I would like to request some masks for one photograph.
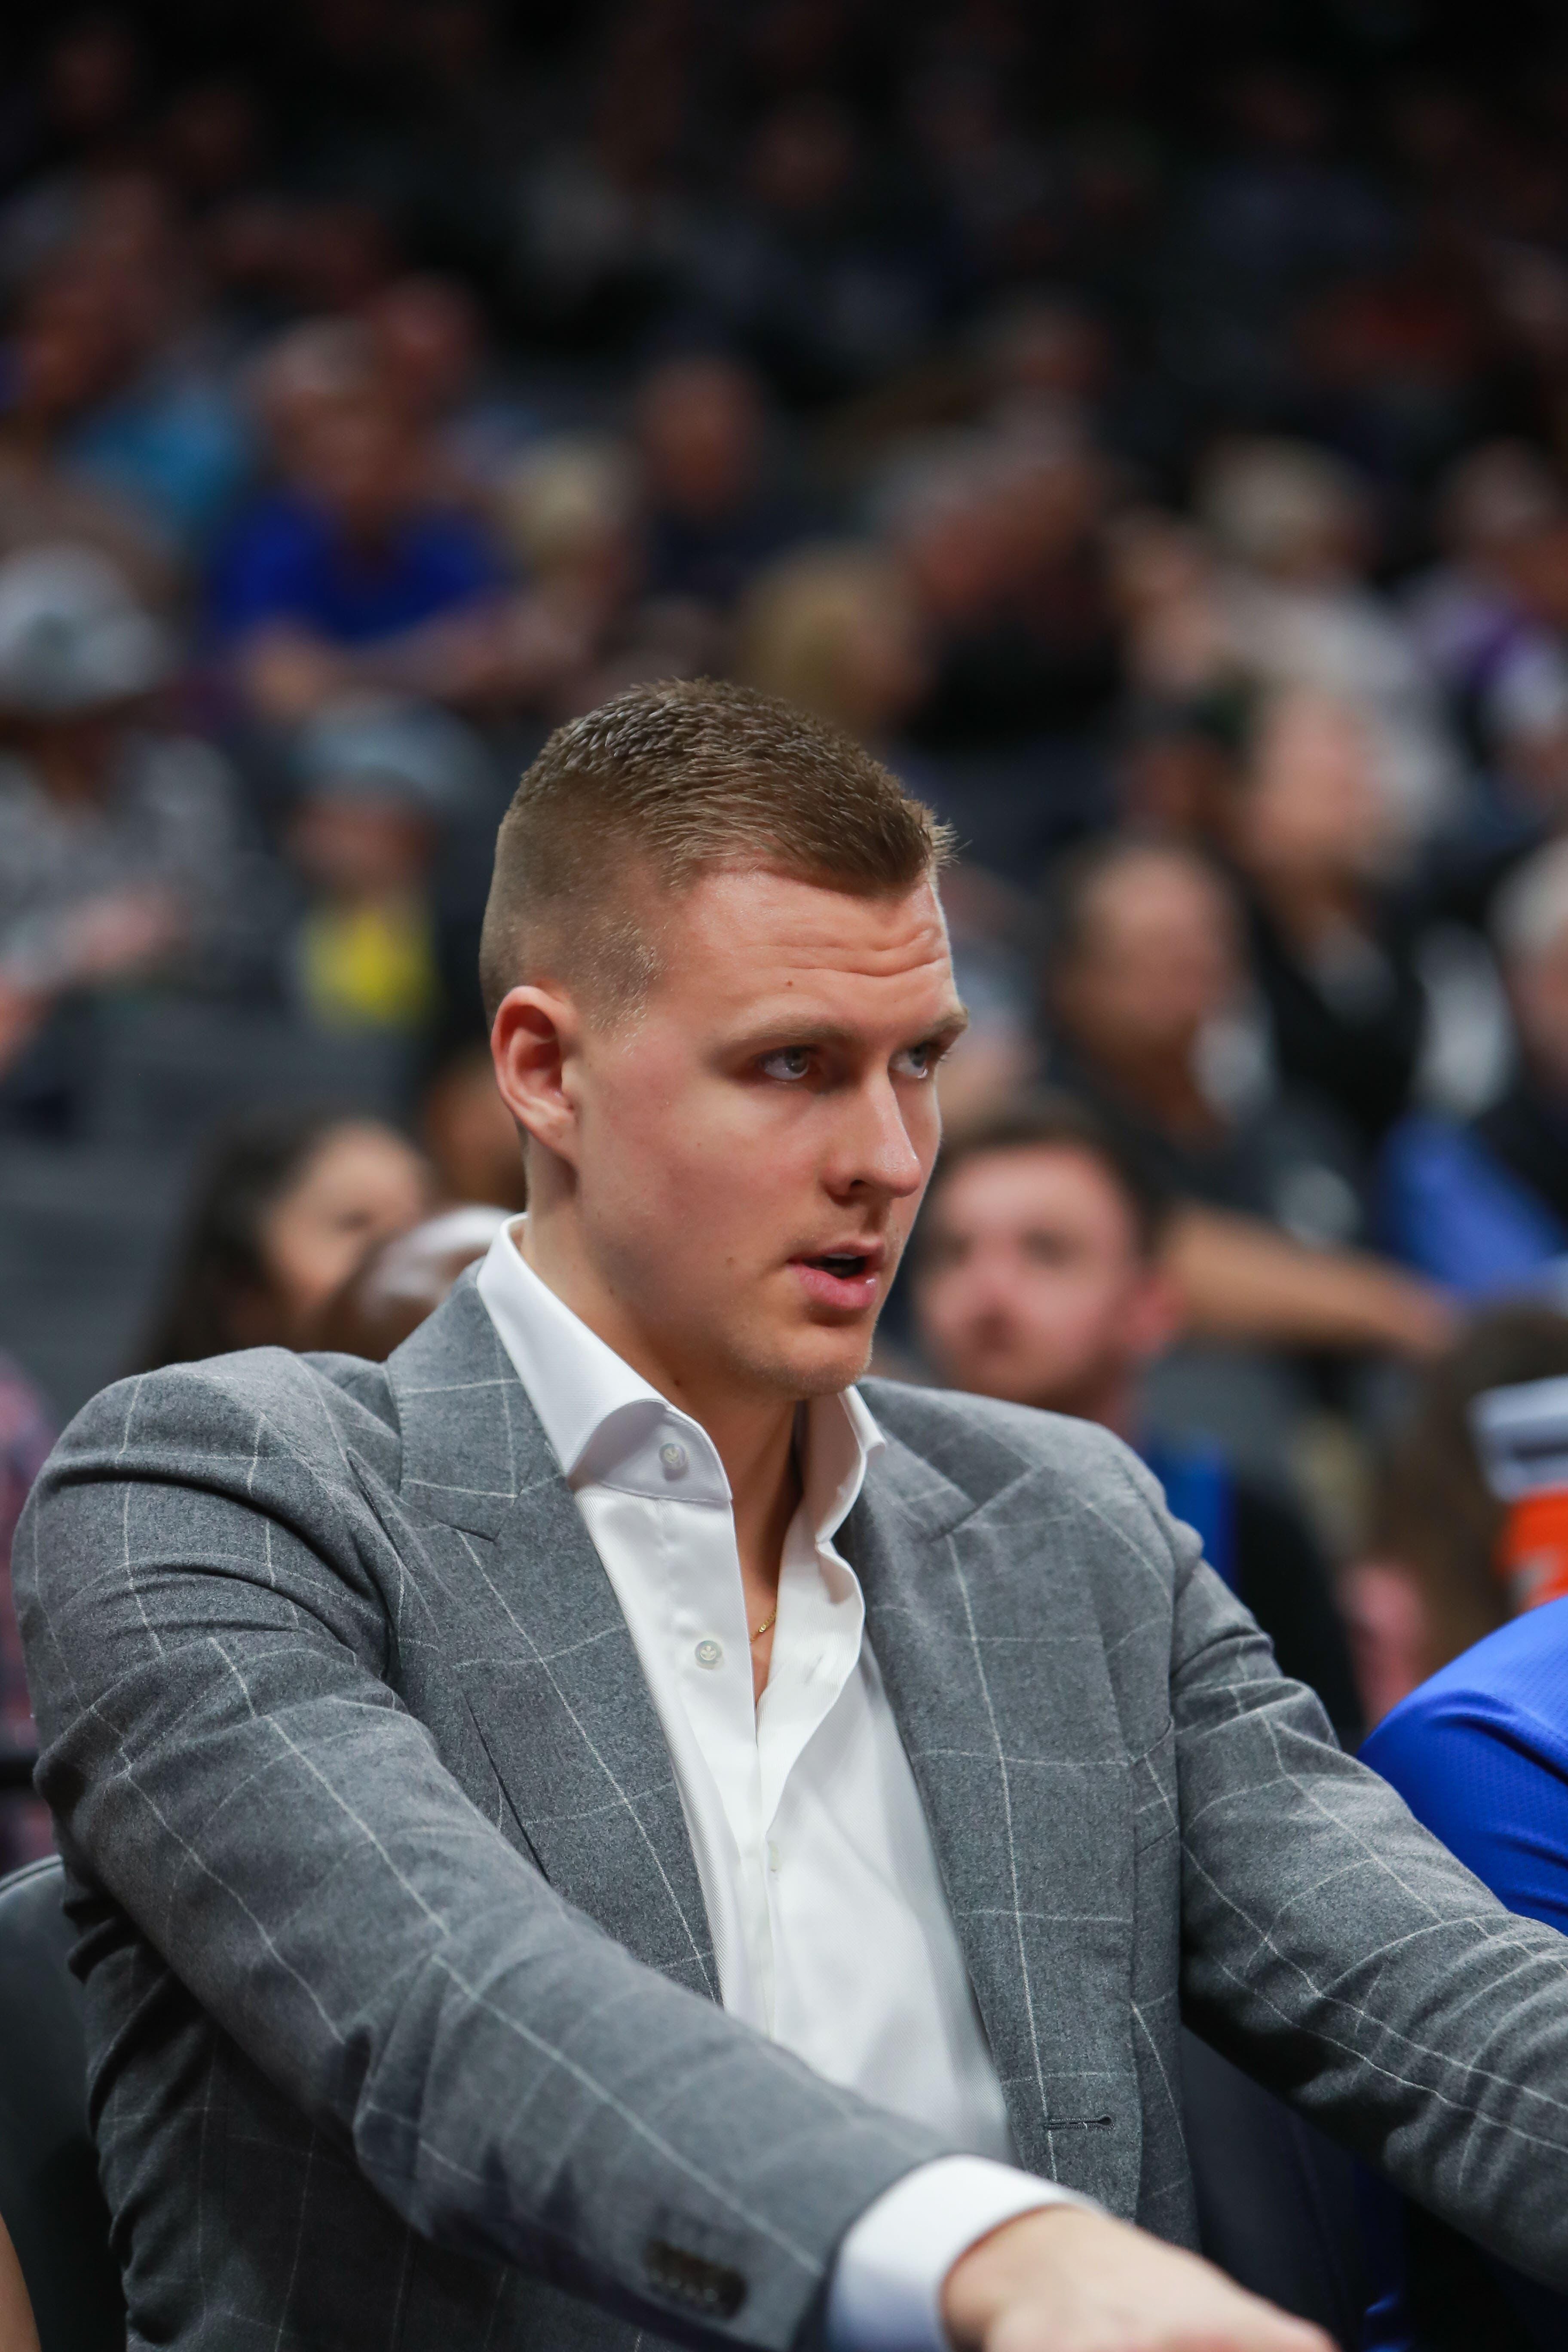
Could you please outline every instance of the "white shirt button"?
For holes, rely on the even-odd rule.
[[[768,1865],[770,1872],[776,1874],[782,1868],[782,1857],[778,1844],[774,1841],[769,1840],[766,1847]]]
[[[677,1478],[684,1475],[689,1465],[689,1455],[686,1447],[678,1442],[668,1441],[659,1447],[659,1460],[668,1476]]]
[[[700,1666],[708,1670],[717,1669],[722,1663],[724,1654],[721,1643],[714,1638],[709,1637],[699,1642],[695,1647],[695,1658]]]

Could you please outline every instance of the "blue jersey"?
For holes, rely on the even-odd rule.
[[[1430,1678],[1386,1717],[1363,1745],[1362,1758],[1392,1783],[1421,1821],[1510,1908],[1568,1933],[1568,1598],[1531,1611],[1488,1637]],[[1568,2344],[1568,2302],[1510,2276],[1507,2294],[1542,2347]],[[1395,2287],[1369,2331],[1369,2347],[1409,2345]]]
[[[1418,1818],[1510,1907],[1568,1933],[1568,1600],[1558,1600],[1512,1621],[1431,1677],[1387,1717],[1363,1745],[1363,1758],[1395,1787]]]

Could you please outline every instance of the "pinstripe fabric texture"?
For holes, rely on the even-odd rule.
[[[612,1589],[468,1278],[385,1367],[260,1351],[121,1383],[85,1410],[58,1447],[20,1530],[15,1566],[45,1761],[83,1935],[95,2122],[136,2346],[298,2352],[431,2352],[811,2342],[836,2242],[868,2201],[940,2144],[818,2078],[721,2011],[702,1901],[667,1750]],[[1176,2085],[1178,2013],[1510,2261],[1568,2285],[1568,1943],[1501,1910],[1332,1739],[1126,1450],[1084,1423],[878,1383],[867,1394],[889,1442],[840,1538],[866,1589],[868,1633],[916,1775],[1023,2160],[1179,2242],[1194,2231]]]

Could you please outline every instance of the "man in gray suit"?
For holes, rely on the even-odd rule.
[[[1090,1425],[968,1398],[856,1382],[939,1140],[933,1073],[962,1024],[934,886],[941,832],[865,753],[764,698],[702,684],[638,689],[559,731],[525,777],[500,834],[482,956],[500,1087],[524,1136],[532,1206],[387,1365],[265,1350],[175,1369],[109,1390],[72,1424],[41,1482],[16,1551],[43,1760],[84,1939],[93,2115],[137,2347],[978,2347],[998,2352],[1317,2352],[1324,2343],[1198,2262],[1175,2068],[1181,2017],[1509,2261],[1568,2285],[1568,1946],[1500,1909],[1333,1740],[1126,1449]]]

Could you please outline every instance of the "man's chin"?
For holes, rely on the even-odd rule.
[[[816,1326],[794,1332],[782,1340],[776,1356],[764,1367],[759,1362],[755,1368],[776,1391],[800,1402],[814,1396],[836,1393],[856,1383],[865,1373],[870,1361],[875,1333],[875,1321],[868,1316],[863,1323],[829,1329]]]

